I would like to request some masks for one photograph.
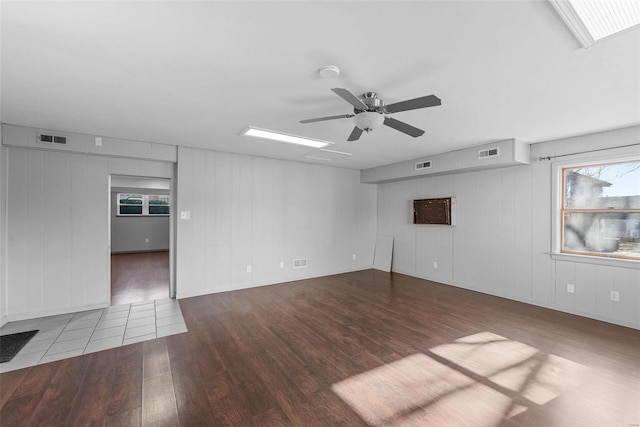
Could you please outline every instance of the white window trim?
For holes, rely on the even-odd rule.
[[[170,195],[166,194],[157,194],[149,193],[151,194],[133,193],[126,193],[116,193],[116,217],[142,217],[146,218],[155,217],[169,217],[171,214],[149,214],[149,196],[161,195],[169,197],[169,209],[171,205],[171,200]],[[142,196],[143,201],[143,205],[131,205],[134,206],[142,206],[142,214],[120,214],[120,194],[134,194]]]
[[[567,261],[608,266],[636,269],[640,269],[640,261],[636,260],[588,255],[562,253],[560,246],[561,237],[560,222],[560,215],[562,199],[562,169],[566,167],[576,167],[592,165],[600,163],[610,163],[636,161],[640,161],[640,157],[632,155],[626,156],[616,153],[612,153],[609,155],[600,154],[597,158],[592,157],[586,158],[582,156],[573,160],[569,160],[555,161],[551,163],[552,176],[551,181],[552,186],[551,191],[551,204],[552,216],[551,221],[552,229],[550,257],[554,260]]]

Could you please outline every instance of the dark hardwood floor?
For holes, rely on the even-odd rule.
[[[189,332],[8,373],[0,375],[0,426],[78,425],[257,426],[411,425],[428,426],[632,426],[640,424],[640,331],[583,318],[400,275],[371,270],[180,300]]]
[[[169,298],[169,251],[164,252],[152,252],[121,254],[111,254],[111,305],[127,304],[165,298]]]

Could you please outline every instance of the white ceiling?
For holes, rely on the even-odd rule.
[[[307,148],[237,136],[248,125],[335,142],[331,149],[352,152],[353,156],[339,156],[323,164],[362,169],[509,138],[533,142],[640,124],[640,29],[635,27],[584,50],[547,1],[237,1],[165,2],[136,1],[94,2],[1,2],[1,122],[34,127],[180,145],[316,163],[303,155],[326,157],[326,153]],[[434,93],[442,99],[442,106],[393,114],[395,118],[427,131],[416,140],[385,126],[362,136],[358,142],[345,141],[353,128],[351,118],[300,125],[301,119],[351,113],[351,106],[328,89],[342,86],[357,94],[375,90],[387,104]],[[315,70],[329,64],[341,67],[340,77],[323,81]]]

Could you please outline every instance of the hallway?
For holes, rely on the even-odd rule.
[[[128,304],[167,298],[169,297],[169,251],[153,252],[118,254],[111,254],[111,306],[117,305]]]

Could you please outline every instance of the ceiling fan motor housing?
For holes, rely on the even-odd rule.
[[[372,111],[381,112],[382,107],[384,107],[384,103],[381,99],[377,97],[377,93],[373,92],[367,92],[362,95],[362,101],[369,109],[365,111]],[[363,111],[365,110],[360,110],[354,107],[354,111],[357,115],[357,113]]]

